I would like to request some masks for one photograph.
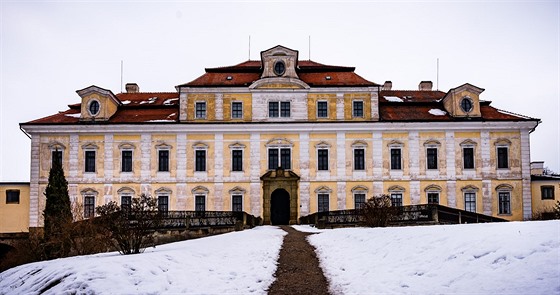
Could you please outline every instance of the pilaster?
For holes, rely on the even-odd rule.
[[[482,167],[481,171],[482,173],[482,177],[485,178],[492,177],[491,174],[491,166],[490,147],[491,149],[490,142],[490,132],[486,130],[482,130],[480,134],[481,138],[481,157]]]
[[[215,116],[216,120],[220,120],[220,121],[224,119],[223,99],[223,94],[221,93],[216,93],[215,96]]]
[[[345,181],[347,177],[346,176],[346,158],[345,149],[346,151],[345,142],[345,132],[339,131],[337,133],[336,160],[337,159],[336,169],[337,181]]]
[[[303,181],[309,181],[310,156],[309,155],[309,133],[307,132],[301,132],[299,136],[300,136],[300,160],[300,182]]]
[[[31,167],[30,180],[29,221],[29,227],[38,227],[40,218],[39,199],[42,195],[39,191],[39,179],[40,157],[40,135],[36,134],[33,134],[31,140]]]
[[[409,145],[408,149],[409,153],[409,162],[410,178],[413,180],[418,179],[419,171],[420,173],[419,166],[419,135],[418,131],[410,131],[409,134],[409,139],[408,141]]]
[[[527,220],[532,218],[531,189],[530,163],[530,137],[529,130],[521,130],[520,134],[521,164],[522,175],[523,213],[523,219]]]
[[[457,204],[456,199],[456,181],[454,180],[448,180],[447,183],[447,198],[448,202],[447,206],[454,208],[457,208]],[[462,209],[460,208],[458,208],[458,209]]]
[[[344,94],[342,93],[337,93],[336,104],[336,119],[339,120],[344,120]]]
[[[78,173],[78,169],[79,165],[78,164],[79,142],[79,136],[76,134],[71,134],[69,138],[69,169],[68,173],[69,177],[69,181],[75,182],[77,181]]]
[[[455,180],[456,178],[456,174],[455,155],[456,151],[455,150],[455,143],[454,132],[452,131],[446,131],[445,136],[446,159],[446,163],[447,179],[450,180]]]
[[[383,159],[382,158],[382,145],[383,147],[382,138],[382,134],[380,131],[376,131],[372,133],[373,139],[372,148],[373,170],[373,178],[376,180],[381,180],[382,178]]]
[[[345,210],[346,208],[346,182],[340,181],[338,182],[337,183],[337,210]]]
[[[487,179],[483,179],[485,180],[482,180],[482,196],[483,214],[490,215],[492,215],[492,193],[491,180]]]
[[[176,135],[177,147],[176,155],[177,167],[176,176],[178,182],[186,182],[187,159],[186,151],[187,147],[187,135],[184,133],[180,133]]]
[[[140,146],[141,150],[141,181],[145,183],[151,181],[151,169],[150,165],[152,145],[151,140],[151,134],[141,134],[141,142]]]
[[[410,181],[409,186],[410,184],[410,191],[411,205],[416,205],[420,204],[420,196],[421,192],[420,187],[420,181]]]

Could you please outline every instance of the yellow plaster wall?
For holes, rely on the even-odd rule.
[[[310,214],[314,213],[318,211],[318,193],[314,192],[320,187],[328,187],[331,191],[329,197],[329,210],[338,210],[337,205],[337,186],[336,182],[311,182],[310,185]]]
[[[187,121],[215,121],[215,94],[198,93],[188,94],[187,101]],[[202,101],[206,102],[206,119],[195,119],[195,103],[198,101]]]
[[[29,183],[22,184],[20,183],[0,183],[0,233],[12,233],[29,232],[29,210],[30,188]],[[7,197],[6,192],[8,190],[20,190],[20,197],[19,204],[6,204]]]
[[[233,121],[237,122],[244,121],[252,121],[252,95],[249,93],[238,93],[234,94],[223,94],[223,115],[224,121]],[[239,119],[231,119],[231,104],[233,101],[242,102],[243,110],[243,118]]]
[[[48,178],[51,166],[52,160],[51,148],[49,146],[57,142],[64,146],[63,153],[63,167],[66,177],[68,177],[69,163],[69,136],[65,135],[43,135],[40,137],[39,174],[39,178]]]
[[[371,95],[368,93],[345,93],[344,96],[344,116],[345,120],[363,121],[367,120],[371,120]],[[355,118],[351,115],[353,115],[353,100],[361,100],[364,102],[363,106],[364,108],[363,112],[365,117],[361,118]]]
[[[556,204],[557,201],[560,200],[560,180],[550,181],[542,181],[536,180],[538,181],[532,181],[531,185],[532,197],[532,208],[533,216],[537,215],[543,212],[551,212]],[[541,192],[541,186],[554,186],[554,199],[550,200],[543,200]]]
[[[321,94],[309,93],[307,102],[308,106],[308,117],[309,121],[321,121],[336,120],[336,98],[337,100],[336,94]],[[328,117],[326,118],[317,118],[317,101],[327,101],[328,109],[327,113]]]

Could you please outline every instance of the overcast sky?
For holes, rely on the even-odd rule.
[[[122,1],[116,3],[84,1],[78,3],[0,0],[1,20],[0,135],[0,181],[29,181],[30,166],[30,140],[19,129],[19,123],[51,115],[81,101],[75,91],[93,84],[120,93],[121,61],[124,61],[124,82],[137,82],[142,91],[175,91],[174,86],[193,80],[204,73],[204,68],[237,64],[249,58],[249,34],[251,38],[250,58],[259,59],[259,52],[280,44],[298,51],[300,59],[311,59],[321,63],[356,67],[356,72],[366,79],[381,84],[387,80],[393,81],[393,89],[417,89],[420,80],[432,80],[437,87],[437,61],[439,57],[439,89],[445,91],[467,82],[485,89],[480,98],[491,101],[494,107],[542,119],[542,123],[531,135],[531,161],[543,161],[550,169],[560,172],[560,64],[560,15],[559,1],[471,2],[333,2],[329,3],[313,2],[296,3],[274,2],[171,2],[166,3]]]

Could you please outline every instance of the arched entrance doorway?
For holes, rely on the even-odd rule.
[[[271,209],[270,207],[271,215],[271,225],[288,225],[290,221],[290,195],[286,190],[282,189],[276,189],[271,196]]]

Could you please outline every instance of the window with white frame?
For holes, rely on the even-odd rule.
[[[129,212],[131,208],[132,204],[132,195],[128,194],[123,194],[119,197],[121,197],[121,210],[124,212]]]
[[[291,106],[289,101],[269,101],[269,117],[272,118],[276,118],[280,117],[285,118],[289,118],[291,114]]]
[[[291,111],[290,102],[288,101],[283,101],[281,102],[280,103],[280,116],[284,118],[289,118],[291,115]]]
[[[231,151],[232,153],[232,171],[243,171],[243,150],[239,149],[235,149]]]
[[[391,200],[391,204],[394,208],[395,207],[403,206],[403,195],[405,191],[403,187],[396,185],[394,186],[393,186],[388,189],[390,198]]]
[[[328,212],[329,210],[329,196],[331,196],[327,193],[322,193],[318,194],[318,212]]]
[[[355,118],[363,118],[364,116],[364,102],[360,100],[356,100],[358,101],[353,101],[352,106],[352,116]]]
[[[231,118],[234,119],[239,119],[243,118],[243,106],[242,102],[235,101],[231,103]]]
[[[205,119],[206,117],[206,102],[204,101],[199,101],[195,102],[195,118],[198,119]]]
[[[318,159],[317,162],[317,169],[321,171],[328,171],[329,169],[329,150],[326,148],[320,148],[318,149],[317,150],[317,155]]]
[[[284,138],[274,138],[266,143],[268,160],[268,170],[275,170],[280,167],[283,169],[287,170],[291,169],[291,149],[293,146],[292,142]]]
[[[317,118],[328,118],[328,102],[326,101],[318,101],[317,104]]]
[[[199,195],[195,195],[195,211],[200,212],[206,211],[206,195],[198,194]]]
[[[502,214],[507,215],[511,214],[511,192],[507,191],[499,191],[498,193],[499,201],[498,199],[499,205],[499,210],[498,214]]]
[[[394,145],[390,147],[390,166],[391,170],[402,170],[402,147],[400,146]]]
[[[158,194],[158,212],[166,214],[169,210],[169,195],[160,194],[159,196]]]
[[[361,147],[359,148],[355,148],[353,149],[354,157],[354,170],[357,171],[361,171],[365,170],[365,149]]]
[[[364,205],[366,201],[366,197],[368,190],[368,188],[363,186],[354,186],[351,191],[354,199],[354,208],[357,209],[361,209],[363,205]]]
[[[86,194],[84,197],[84,218],[91,218],[95,216],[95,196],[93,195]]]
[[[470,169],[474,169],[475,167],[475,150],[476,144],[474,141],[470,140],[466,140],[461,143],[462,152],[463,164],[463,169],[469,170]]]
[[[232,211],[237,212],[242,212],[243,210],[243,195],[238,194],[234,194],[233,196],[232,194]]]
[[[133,151],[128,149],[124,150],[121,150],[121,172],[132,172],[132,166],[133,168],[132,159],[132,155]]]
[[[465,211],[474,212],[476,212],[476,192],[472,191],[465,191],[464,194]]]
[[[427,148],[426,148],[427,168],[428,169],[438,169],[438,149],[435,147],[429,147]]]
[[[206,172],[207,170],[207,154],[208,146],[204,143],[200,142],[196,142],[198,143],[193,144],[194,154],[194,171],[197,172]]]
[[[161,172],[169,172],[169,150],[167,149],[158,149],[158,171]]]
[[[427,194],[427,198],[428,204],[439,204],[439,197],[440,193],[436,191],[428,191]]]

